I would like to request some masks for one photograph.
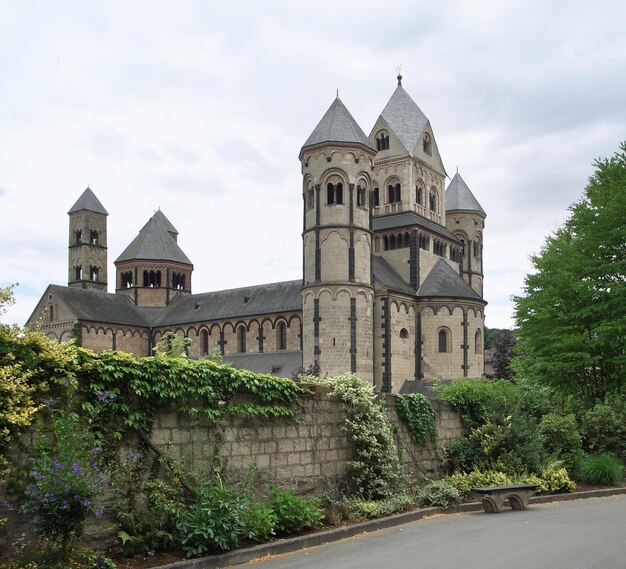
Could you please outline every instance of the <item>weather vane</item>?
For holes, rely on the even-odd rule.
[[[398,64],[395,69],[397,74],[400,75],[401,73],[402,64]]]

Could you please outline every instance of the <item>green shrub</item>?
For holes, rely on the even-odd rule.
[[[188,557],[203,555],[212,550],[228,551],[238,547],[243,515],[246,505],[244,496],[227,488],[220,478],[216,477],[208,480],[199,489],[198,496],[181,510],[176,521],[176,525],[183,548]]]
[[[350,520],[355,521],[359,521],[381,517],[381,512],[378,501],[369,501],[357,498],[350,500]]]
[[[66,558],[63,556],[59,548],[27,551],[17,556],[6,560],[0,563],[0,569],[116,569],[116,564],[111,560],[92,550],[80,547],[75,547]]]
[[[260,543],[268,541],[275,535],[275,530],[277,525],[278,519],[272,507],[261,504],[253,504],[243,513],[243,535],[248,538]]]
[[[501,470],[513,475],[526,472],[539,473],[546,459],[545,452],[534,419],[524,415],[517,415],[503,418],[500,423],[489,422],[473,430],[466,436],[452,443],[446,447],[446,455],[456,462],[462,470],[467,471],[474,469],[483,470]]]
[[[594,453],[605,452],[615,453],[622,461],[626,460],[626,418],[626,395],[617,395],[607,399],[603,402],[598,403],[582,415],[581,422],[581,431],[587,449]]]
[[[582,446],[582,438],[578,430],[576,420],[573,414],[561,415],[550,413],[542,417],[538,427],[539,433],[543,437],[544,447],[550,455],[553,460],[561,461],[568,471],[573,472],[583,457]]]
[[[295,534],[304,530],[317,527],[321,522],[323,515],[316,498],[309,499],[297,496],[293,491],[281,489],[273,485],[270,489],[272,497],[271,507],[277,519],[276,525],[276,529],[283,534]]]
[[[417,497],[417,501],[420,506],[430,506],[447,507],[460,502],[462,497],[461,493],[455,486],[445,479],[432,481],[418,491]]]
[[[394,396],[395,405],[400,419],[408,428],[411,438],[417,445],[425,445],[428,441],[436,443],[437,438],[436,415],[431,403],[424,395],[417,393],[406,394],[408,395],[398,394]]]
[[[575,489],[576,485],[574,481],[570,477],[567,470],[564,468],[559,466],[559,463],[553,463],[543,468],[538,478],[538,482],[540,486],[540,492],[544,494],[553,494],[563,492],[570,492]],[[534,483],[529,480],[524,483]]]
[[[382,516],[385,516],[406,511],[415,506],[414,500],[407,494],[401,493],[395,496],[381,500],[378,503],[379,509]]]
[[[609,453],[602,453],[597,455],[589,456],[582,461],[579,471],[580,479],[584,482],[589,484],[604,485],[616,485],[623,479],[623,466],[619,460],[613,455]]]
[[[472,488],[499,486],[504,486],[513,484],[513,479],[505,473],[492,470],[482,471],[476,470],[466,473],[456,473],[443,479],[456,488],[462,495],[466,495],[470,493]]]

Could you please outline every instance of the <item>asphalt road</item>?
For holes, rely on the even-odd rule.
[[[498,514],[479,512],[438,516],[320,546],[251,563],[253,569],[311,569],[315,568],[350,569],[613,569],[626,569],[626,494],[609,497],[531,505],[527,511],[508,510]]]

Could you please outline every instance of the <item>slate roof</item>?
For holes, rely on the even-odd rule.
[[[94,211],[101,214],[108,215],[108,213],[102,205],[91,189],[88,186],[68,212],[68,214],[84,210]]]
[[[238,369],[244,369],[259,373],[271,374],[280,377],[285,377],[289,378],[302,367],[302,351],[277,351],[279,352],[235,354],[224,356],[224,361],[229,363]]]
[[[476,300],[487,304],[443,258],[438,258],[430,271],[422,283],[417,293],[419,297],[434,297],[459,298]]]
[[[486,216],[485,212],[459,173],[457,172],[449,184],[445,194],[446,206],[446,211],[454,211],[458,210],[462,211],[479,212]]]
[[[423,112],[399,83],[396,89],[381,114],[381,116],[398,138],[408,153],[412,154],[429,121]]]
[[[333,102],[325,114],[306,141],[303,146],[301,152],[306,148],[312,146],[319,144],[332,142],[347,143],[357,143],[375,151],[375,148],[345,106],[341,100],[337,97]]]
[[[153,326],[165,326],[177,324],[184,324],[226,318],[244,317],[297,310],[302,310],[301,288],[302,280],[295,280],[219,291],[178,297],[153,321]]]
[[[444,226],[438,224],[412,211],[389,215],[372,217],[372,229],[376,231],[417,225],[448,239],[455,242],[459,242],[457,238]]]
[[[177,230],[170,221],[163,213],[160,209],[153,215],[153,218],[161,223],[172,236],[175,240],[179,232]]]
[[[172,261],[192,265],[192,263],[179,246],[170,232],[171,228],[175,233],[176,230],[166,217],[158,210],[149,220],[140,231],[138,236],[134,239],[116,260],[115,263],[131,260],[151,260]]]
[[[125,295],[112,294],[102,291],[54,285],[50,285],[47,292],[56,296],[65,304],[78,320],[107,323],[113,323],[144,327],[149,324],[136,308],[130,299]]]
[[[372,255],[372,267],[375,279],[379,281],[385,288],[413,296],[415,296],[416,292],[399,274],[391,265],[387,260],[377,255]]]

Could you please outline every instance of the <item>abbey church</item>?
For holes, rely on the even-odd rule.
[[[74,337],[80,345],[98,351],[110,349],[148,356],[165,332],[171,331],[190,340],[189,357],[209,357],[217,350],[236,367],[288,377],[299,369],[317,365],[323,377],[352,371],[384,392],[402,392],[421,379],[483,376],[484,368],[483,232],[486,214],[458,172],[445,188],[447,177],[430,122],[405,90],[399,75],[397,86],[368,136],[337,97],[301,148],[303,212],[303,276],[297,280],[199,294],[192,290],[193,264],[177,243],[178,230],[159,209],[115,261],[114,293],[108,292],[107,211],[89,187],[69,210],[68,286],[49,285],[27,324],[38,325],[45,334],[62,342]]]

